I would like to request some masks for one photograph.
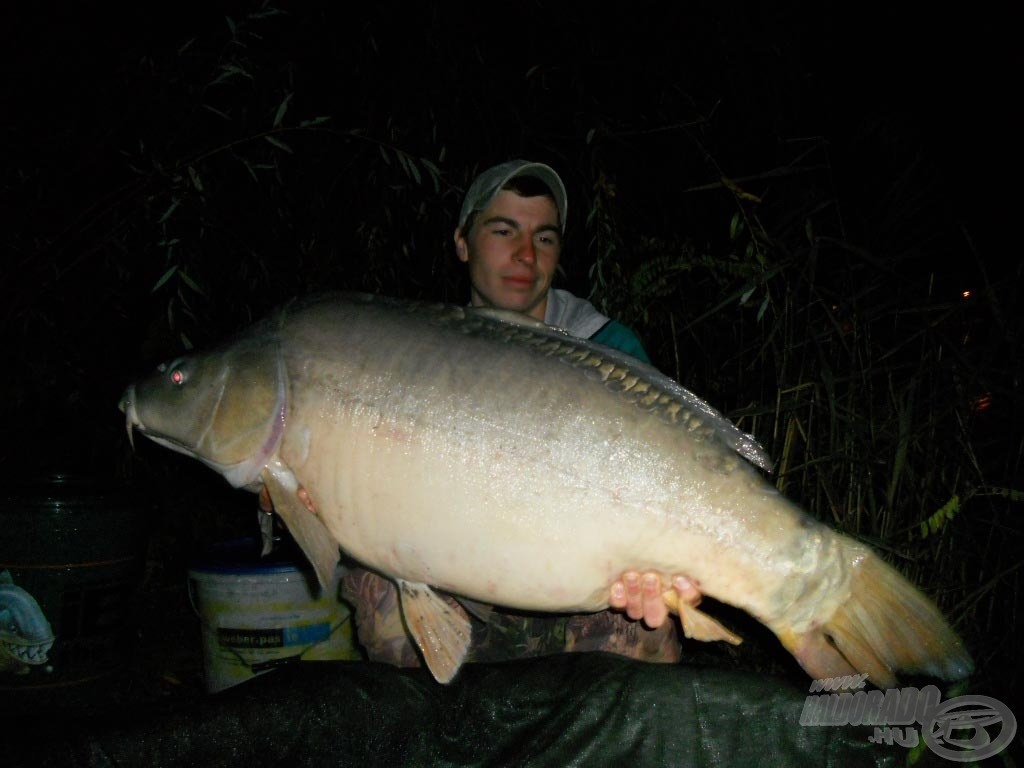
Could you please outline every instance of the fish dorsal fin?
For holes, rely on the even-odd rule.
[[[472,307],[467,310],[467,316],[478,315],[491,318],[503,322],[543,331],[553,331],[569,336],[566,331],[549,326],[541,321],[521,312],[490,307]]]
[[[467,655],[471,638],[471,627],[468,618],[461,614],[430,587],[426,584],[403,581],[397,581],[401,603],[401,607],[407,628],[419,648],[430,671],[439,683],[448,683],[454,677]]]
[[[769,472],[773,469],[771,459],[753,436],[742,431],[707,402],[655,368],[621,351],[590,340],[574,337],[562,329],[547,325],[520,313],[490,308],[473,308],[464,311],[463,319],[450,312],[446,319],[464,331],[499,337],[507,342],[529,347],[539,354],[556,358],[587,373],[641,408],[656,414],[663,420],[687,430],[696,439],[715,438],[748,461]],[[722,466],[726,469],[737,462],[724,461]]]
[[[325,589],[330,585],[340,557],[339,544],[318,516],[299,496],[299,484],[293,473],[284,463],[276,459],[268,464],[260,474],[269,492],[275,509],[315,570],[321,588]]]
[[[405,312],[420,311],[429,322],[451,328],[463,334],[487,337],[531,348],[535,353],[556,358],[585,372],[642,409],[656,414],[660,419],[686,430],[697,440],[713,439],[761,469],[771,472],[773,462],[754,436],[745,433],[707,402],[655,368],[621,351],[590,340],[573,336],[563,329],[547,325],[523,313],[489,307],[465,307],[448,304],[416,302],[410,303],[388,298],[361,295],[349,296],[349,300],[393,306]],[[727,472],[739,463],[726,458],[714,462],[714,468]]]

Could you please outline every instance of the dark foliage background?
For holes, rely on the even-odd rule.
[[[569,186],[569,230],[561,282],[638,330],[656,364],[755,432],[778,462],[778,484],[820,517],[872,543],[935,596],[968,640],[980,667],[974,690],[1009,699],[1020,683],[1021,427],[1021,263],[1014,250],[1019,143],[1012,136],[1012,74],[1022,71],[1009,20],[984,9],[901,11],[807,3],[634,2],[627,7],[535,1],[487,11],[472,4],[266,2],[17,5],[4,9],[3,210],[0,320],[7,359],[0,468],[15,478],[58,466],[140,478],[157,498],[152,568],[175,578],[192,548],[250,520],[251,504],[206,471],[157,449],[130,454],[115,404],[125,383],[157,362],[235,331],[293,295],[330,287],[464,302],[467,288],[449,241],[463,190],[478,170],[517,155],[554,164]]]

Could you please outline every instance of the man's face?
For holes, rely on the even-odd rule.
[[[553,200],[546,196],[522,197],[512,191],[502,189],[485,210],[478,213],[470,231],[465,238],[458,230],[455,235],[456,251],[460,260],[467,263],[471,285],[471,303],[475,306],[489,306],[523,312],[543,322],[548,292],[560,258],[561,242],[557,208]]]

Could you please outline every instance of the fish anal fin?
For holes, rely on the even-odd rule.
[[[308,494],[301,490],[293,473],[283,464],[276,462],[274,466],[268,466],[262,471],[261,476],[273,503],[274,509],[284,522],[288,530],[312,565],[323,590],[330,585],[340,558],[339,544],[318,516],[310,510]]]
[[[684,605],[679,613],[681,623],[685,636],[691,639],[707,642],[716,641],[724,641],[733,645],[738,645],[742,643],[742,638],[729,630],[711,616],[691,606]]]
[[[451,681],[466,658],[471,640],[471,628],[469,619],[458,611],[441,596],[426,584],[397,580],[401,602],[402,613],[409,631],[420,650],[428,668],[437,681],[444,684]]]
[[[738,645],[742,643],[742,638],[729,630],[714,618],[688,603],[679,601],[678,595],[674,589],[663,591],[662,597],[668,608],[679,616],[684,633],[687,638],[705,642],[724,641],[733,645]]]

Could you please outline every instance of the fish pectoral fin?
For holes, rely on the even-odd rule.
[[[684,634],[688,638],[706,642],[717,641],[724,641],[733,645],[738,645],[742,643],[742,638],[729,630],[711,616],[688,604],[681,604],[678,611]]]
[[[340,558],[339,544],[320,519],[310,508],[307,494],[304,499],[300,494],[304,494],[291,470],[278,461],[261,471],[261,476],[273,503],[274,509],[284,522],[289,531],[312,565],[322,589],[326,589],[330,584]]]
[[[454,677],[467,655],[471,638],[471,626],[468,618],[460,613],[428,585],[404,581],[399,579],[397,583],[399,590],[402,612],[407,628],[418,646],[429,669],[439,683],[448,683]]]

